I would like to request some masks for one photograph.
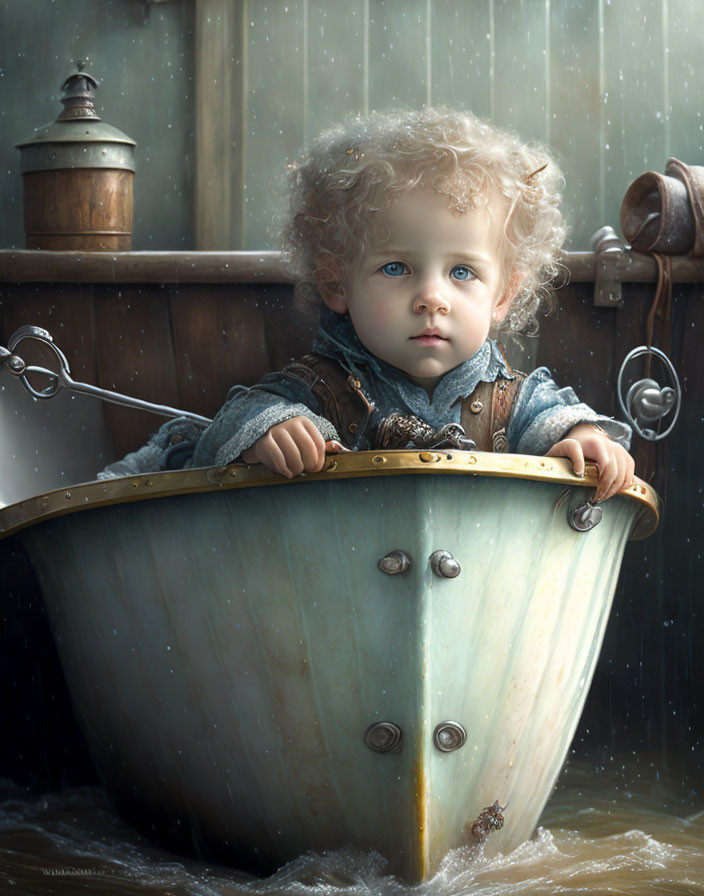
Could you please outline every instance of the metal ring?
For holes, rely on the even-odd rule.
[[[20,328],[13,333],[8,342],[8,348],[14,353],[18,345],[27,340],[37,341],[46,346],[52,351],[60,364],[57,372],[33,365],[26,365],[23,370],[15,372],[25,389],[35,398],[42,400],[53,398],[65,387],[71,384],[70,371],[67,358],[54,342],[49,332],[42,328],[31,325],[27,325]],[[49,385],[44,389],[40,391],[34,388],[28,379],[28,375],[33,373],[48,377]]]
[[[643,345],[635,348],[628,353],[620,368],[617,380],[617,396],[620,407],[628,422],[640,437],[648,441],[657,441],[663,439],[670,434],[678,418],[681,404],[682,391],[676,371],[673,364],[664,352],[657,348]],[[670,425],[664,432],[653,435],[645,434],[624,403],[622,393],[622,385],[625,368],[630,361],[647,353],[653,355],[662,361],[666,367],[673,383],[676,397],[674,411],[670,411],[673,415]]]

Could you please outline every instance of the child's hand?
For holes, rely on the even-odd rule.
[[[605,500],[617,493],[620,489],[630,486],[633,481],[635,462],[631,455],[620,445],[612,440],[604,433],[589,424],[579,424],[569,431],[566,438],[557,443],[547,452],[546,456],[568,457],[572,462],[575,474],[584,475],[585,459],[597,462],[599,479],[594,502]]]
[[[289,478],[304,472],[317,472],[321,470],[325,460],[325,442],[322,435],[310,419],[303,416],[296,416],[274,426],[270,429],[248,449],[241,454],[245,463],[262,463],[271,470]]]

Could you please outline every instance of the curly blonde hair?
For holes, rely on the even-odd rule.
[[[302,310],[318,310],[322,301],[317,283],[339,287],[374,232],[374,213],[389,206],[419,184],[447,197],[449,207],[460,212],[485,204],[496,194],[505,200],[506,213],[502,257],[505,285],[511,275],[521,275],[520,286],[503,326],[518,333],[537,329],[537,312],[543,302],[551,303],[549,285],[559,272],[558,254],[567,232],[560,209],[562,175],[549,150],[539,145],[529,145],[468,113],[444,108],[428,108],[417,111],[373,114],[352,119],[323,133],[300,159],[288,166],[290,205],[283,229],[283,249],[296,283],[296,298]]]

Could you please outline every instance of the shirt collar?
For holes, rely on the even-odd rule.
[[[514,377],[496,340],[488,338],[474,355],[457,367],[447,372],[438,383],[434,391],[432,401],[428,399],[424,389],[411,381],[404,372],[371,354],[358,339],[349,316],[338,314],[325,307],[321,313],[314,349],[317,353],[338,360],[347,371],[360,378],[369,388],[374,389],[375,381],[380,381],[396,389],[401,388],[404,392],[417,390],[425,395],[426,401],[434,407],[452,405],[457,399],[472,393],[479,382],[494,382],[500,374],[510,379]]]

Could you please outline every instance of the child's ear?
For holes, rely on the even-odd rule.
[[[317,288],[326,305],[332,310],[340,314],[346,313],[348,309],[343,287],[340,269],[330,258],[321,259],[314,272]]]
[[[514,272],[494,308],[492,314],[492,320],[497,323],[503,321],[507,314],[524,278],[522,273]]]

